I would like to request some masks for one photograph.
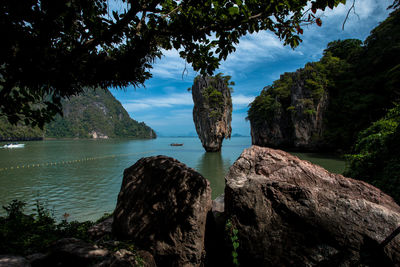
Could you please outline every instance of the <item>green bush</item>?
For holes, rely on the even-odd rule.
[[[215,76],[210,78],[210,83],[208,87],[204,88],[202,94],[206,101],[207,101],[210,108],[210,118],[218,120],[222,117],[224,110],[224,98],[222,93],[217,88],[218,83],[221,81],[225,84],[230,91],[230,92],[234,91],[230,85],[234,85],[234,82],[230,81],[231,76],[224,76],[221,72]],[[201,76],[197,76],[194,81],[196,81]],[[231,102],[231,98],[227,100]]]
[[[347,155],[348,165],[345,175],[365,181],[381,189],[385,192],[390,195],[400,204],[400,105],[396,105],[393,109],[389,110],[385,117],[375,122],[368,128],[359,134],[354,150],[354,154]]]
[[[16,254],[27,255],[38,252],[43,252],[56,240],[66,237],[73,237],[88,241],[90,240],[87,231],[94,223],[89,221],[83,222],[76,222],[78,221],[67,222],[65,218],[61,223],[57,224],[51,211],[44,206],[40,201],[37,200],[35,214],[24,214],[24,208],[26,203],[18,200],[14,200],[10,204],[2,207],[6,212],[6,217],[0,217],[0,254]]]

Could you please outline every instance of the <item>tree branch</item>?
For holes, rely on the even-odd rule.
[[[347,13],[344,21],[342,26],[342,30],[344,30],[345,24],[347,22],[349,15],[352,9],[353,10],[354,10],[355,13],[355,0],[353,0],[352,6],[350,8]]]
[[[114,24],[106,31],[98,37],[89,40],[84,43],[84,47],[87,49],[93,48],[97,46],[99,44],[104,41],[109,40],[116,34],[120,33],[120,32],[123,28],[129,24],[136,15],[138,10],[131,8],[122,19],[118,21]]]
[[[173,13],[177,11],[181,6],[182,5],[178,5],[178,6],[169,12],[170,13],[165,14],[162,16],[160,17],[163,19],[169,16]]]
[[[147,15],[147,11],[143,11],[142,16],[142,17],[136,28],[137,32],[139,33],[143,23],[144,23],[146,15]]]
[[[255,15],[249,17],[249,21],[251,19],[259,18],[258,17],[262,16],[263,13],[259,13]]]

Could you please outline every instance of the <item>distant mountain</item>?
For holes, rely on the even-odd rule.
[[[248,137],[250,136],[243,135],[236,133],[234,135],[233,133],[231,137]]]
[[[4,120],[0,120],[0,140],[10,140],[14,139],[25,140],[34,139],[39,137],[52,138],[156,138],[156,133],[148,126],[143,122],[139,123],[131,118],[118,100],[107,90],[86,90],[84,94],[63,101],[63,117],[58,115],[53,122],[46,125],[44,131],[20,125],[18,126],[12,126]]]

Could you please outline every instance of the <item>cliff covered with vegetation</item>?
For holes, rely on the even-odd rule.
[[[86,90],[84,94],[72,97],[63,101],[63,116],[58,116],[50,123],[45,125],[44,130],[28,127],[21,124],[16,126],[10,125],[5,119],[0,121],[0,138],[4,140],[27,140],[44,137],[47,138],[156,138],[155,132],[143,122],[140,123],[130,118],[128,113],[123,107],[120,102],[115,99],[109,91],[99,89],[95,91],[91,90]]]
[[[396,159],[400,158],[399,126],[400,118],[399,108],[400,96],[400,9],[390,13],[388,18],[373,30],[370,35],[364,42],[354,39],[340,40],[329,43],[320,61],[311,63],[293,73],[285,73],[270,86],[264,88],[259,96],[251,103],[248,115],[251,124],[252,142],[257,145],[306,150],[319,150],[326,149],[348,153],[348,167],[346,175],[366,181],[379,187],[400,201],[400,162]]]
[[[329,43],[320,61],[311,63],[293,73],[285,73],[270,86],[265,87],[257,98],[251,104],[248,115],[252,128],[253,144],[281,147],[318,149],[322,148],[339,149],[349,151],[356,140],[359,132],[366,128],[373,122],[384,116],[389,108],[393,108],[400,95],[400,13],[397,9],[388,18],[372,31],[370,36],[364,42],[354,39],[340,40]]]
[[[207,152],[213,152],[220,151],[223,140],[231,137],[232,103],[231,93],[234,82],[230,81],[231,76],[223,76],[221,72],[215,76],[197,76],[191,89],[194,104],[193,111],[193,118],[197,133],[201,141],[204,148]]]

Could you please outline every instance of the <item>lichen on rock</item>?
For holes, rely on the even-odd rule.
[[[206,76],[199,76],[195,78],[192,88],[192,95],[194,103],[193,113],[193,117],[197,132],[203,146],[207,152],[215,152],[221,150],[223,139],[230,138],[232,130],[231,128],[232,112],[231,88],[228,86],[234,83],[229,82],[230,76],[223,76],[220,74],[214,77]]]

